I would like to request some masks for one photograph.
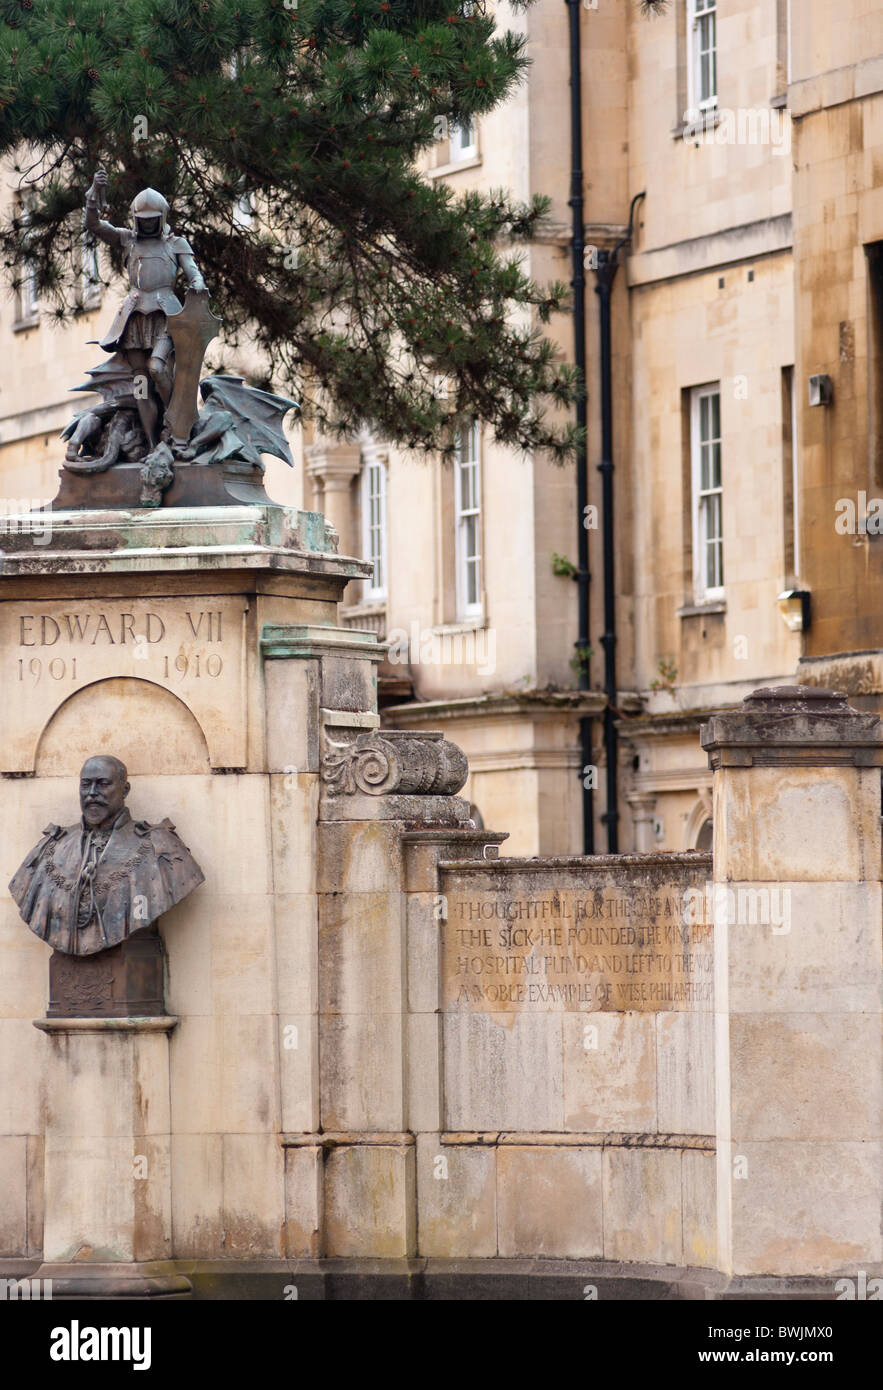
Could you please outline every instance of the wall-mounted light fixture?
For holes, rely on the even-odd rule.
[[[811,620],[810,592],[805,590],[786,590],[777,596],[777,602],[780,612],[789,631],[800,632],[808,630]]]
[[[809,376],[809,406],[829,406],[833,400],[833,382],[830,376],[826,374],[818,374]]]

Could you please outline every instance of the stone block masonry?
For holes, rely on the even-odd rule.
[[[0,907],[0,1276],[26,1268],[65,1292],[210,1297],[227,1288],[278,1298],[293,1273],[327,1292],[347,1283],[429,1297],[432,1290],[581,1288],[593,1271],[611,1287],[713,1297],[739,1280],[831,1280],[880,1265],[881,732],[876,718],[817,688],[760,692],[703,731],[714,777],[714,852],[532,860],[505,856],[506,835],[471,825],[463,754],[439,734],[379,728],[375,672],[383,653],[374,635],[337,626],[340,595],[367,567],[336,554],[316,517],[246,506],[188,513],[54,516],[52,546],[28,549],[15,529],[0,573],[0,669],[12,694],[0,748],[0,822],[7,880],[48,822],[75,820],[77,774],[85,753],[111,753],[128,764],[135,816],[172,815],[206,881],[158,922],[167,966],[162,1014],[68,1018],[50,1005],[48,952],[5,896]]]

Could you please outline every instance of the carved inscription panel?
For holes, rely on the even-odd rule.
[[[244,668],[246,599],[207,597],[16,602],[0,604],[0,667],[6,707],[0,739],[0,771],[32,771],[40,734],[61,704],[91,683],[126,676],[160,685],[181,699],[193,713],[205,734],[213,766],[242,767],[246,765],[246,722]],[[145,731],[158,738],[161,731]]]
[[[443,994],[446,1011],[710,1011],[713,1007],[712,927],[701,912],[694,912],[684,884],[609,884],[595,892],[579,887],[546,891],[522,877],[510,890],[480,891],[459,885],[445,897],[447,918],[443,926]]]

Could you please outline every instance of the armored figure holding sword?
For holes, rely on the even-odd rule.
[[[130,366],[135,380],[141,379],[145,389],[135,393],[141,424],[151,448],[160,442],[165,422],[167,436],[174,436],[174,422],[164,419],[171,403],[175,379],[174,346],[167,317],[181,314],[183,308],[174,291],[179,274],[183,276],[189,290],[202,297],[207,311],[208,291],[186,238],[172,234],[168,224],[169,205],[161,194],[149,188],[138,194],[131,204],[132,228],[114,226],[99,215],[105,206],[107,175],[100,166],[86,195],[86,230],[107,244],[120,247],[125,252],[130,289],[109,330],[99,344],[109,352],[120,351]],[[187,423],[186,439],[192,420]]]
[[[169,205],[160,193],[148,187],[137,195],[131,205],[132,227],[117,227],[105,219],[107,175],[100,166],[86,195],[85,231],[124,253],[130,289],[100,345],[111,357],[86,372],[89,380],[74,389],[93,398],[66,426],[61,437],[67,442],[64,469],[72,474],[89,477],[138,464],[141,492],[134,505],[158,507],[174,481],[176,467],[216,468],[255,480],[263,473],[262,455],[268,453],[294,465],[282,424],[287,411],[298,408],[296,401],[249,385],[240,376],[222,373],[199,380],[207,347],[222,325],[210,309],[208,291],[187,239],[173,234],[168,224]],[[183,307],[174,290],[180,275],[187,286]],[[239,502],[242,496],[224,489],[221,501]]]

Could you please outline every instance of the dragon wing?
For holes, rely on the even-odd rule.
[[[293,467],[294,463],[282,426],[285,415],[292,409],[300,409],[299,404],[293,400],[249,386],[239,377],[218,374],[200,381],[200,391],[205,402],[230,412],[234,420],[234,433],[260,453],[272,454]]]

